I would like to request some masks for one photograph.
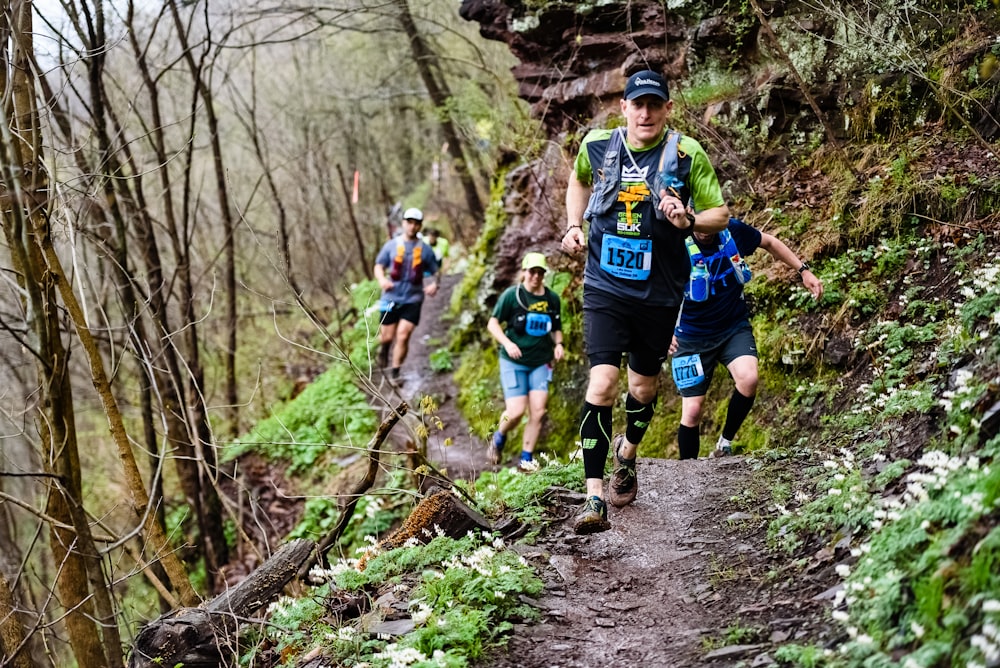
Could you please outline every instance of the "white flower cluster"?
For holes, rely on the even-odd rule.
[[[903,496],[905,505],[911,505],[929,498],[931,492],[945,489],[949,479],[955,472],[965,469],[977,472],[980,468],[980,461],[978,457],[972,456],[964,460],[960,457],[952,457],[943,452],[935,450],[926,453],[917,461],[917,465],[928,470],[924,471],[916,471],[906,476],[906,491]],[[957,495],[963,503],[974,507],[975,502]],[[978,500],[980,507],[982,499]]]
[[[981,632],[972,636],[969,643],[981,653],[985,663],[969,662],[966,668],[982,668],[1000,665],[1000,600],[994,599],[985,600],[981,607],[984,616],[984,620]]]
[[[359,634],[352,626],[342,626],[337,628],[335,632],[326,633],[326,639],[331,641],[350,642],[354,642],[359,639]]]
[[[395,642],[386,646],[383,652],[375,653],[373,658],[387,660],[389,663],[389,668],[405,668],[414,664],[426,662],[430,662],[443,668],[447,665],[444,653],[440,650],[435,650],[431,658],[429,658],[417,649],[410,647],[400,647]]]
[[[960,293],[967,299],[972,299],[978,296],[990,293],[1000,292],[997,281],[1000,277],[1000,254],[994,254],[989,262],[968,272],[957,272],[960,278],[959,283]]]
[[[269,604],[267,608],[267,616],[280,615],[287,613],[292,606],[293,608],[297,601],[297,599],[287,596],[281,596],[276,600]]]
[[[364,514],[366,518],[374,518],[378,512],[382,510],[385,505],[385,501],[383,497],[376,496],[370,498],[364,509]]]
[[[429,606],[421,599],[414,599],[408,602],[408,607],[411,617],[415,624],[420,625],[424,624],[433,612],[433,609]]]
[[[867,494],[864,488],[860,483],[860,471],[853,452],[845,448],[840,449],[841,459],[828,459],[823,462],[824,467],[835,471],[832,476],[834,484],[826,490],[829,497],[836,497],[841,510],[849,511],[856,507],[861,507],[867,503]]]
[[[447,569],[470,569],[484,576],[489,577],[493,575],[493,571],[490,562],[496,554],[495,550],[489,546],[483,546],[468,555],[457,555],[441,563]]]
[[[329,569],[325,569],[318,565],[312,567],[309,572],[309,581],[314,582],[323,583],[335,580],[337,576],[345,572],[356,569],[358,563],[358,559],[339,559],[337,562],[333,563]]]

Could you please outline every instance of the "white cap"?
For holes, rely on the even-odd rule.
[[[402,218],[405,220],[413,220],[422,222],[423,218],[422,212],[418,208],[412,207],[404,211]]]

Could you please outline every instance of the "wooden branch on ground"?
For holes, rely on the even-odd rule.
[[[236,653],[235,640],[240,624],[252,614],[274,599],[295,576],[301,565],[313,551],[315,544],[307,539],[298,539],[287,544],[265,562],[240,584],[199,608],[182,608],[166,614],[143,627],[136,637],[128,664],[129,668],[159,668],[182,665],[186,668],[215,668],[230,664]]]
[[[368,454],[369,464],[365,475],[346,496],[347,500],[344,506],[337,524],[318,544],[314,554],[300,568],[298,575],[299,579],[304,579],[314,564],[324,559],[327,552],[330,548],[342,535],[354,513],[357,504],[360,499],[374,484],[378,470],[382,445],[393,427],[409,410],[409,405],[403,402],[398,405],[380,425],[368,445]]]

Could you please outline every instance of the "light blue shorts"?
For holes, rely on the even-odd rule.
[[[519,364],[500,356],[499,363],[501,383],[505,400],[528,395],[530,391],[540,391],[547,392],[552,378],[552,367],[548,364],[544,364],[537,367],[531,367]]]

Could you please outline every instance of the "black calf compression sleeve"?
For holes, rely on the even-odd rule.
[[[738,390],[734,389],[733,393],[729,402],[726,420],[722,433],[723,437],[730,441],[734,440],[737,432],[740,427],[749,413],[755,401],[755,396],[747,397],[741,394]]]
[[[625,403],[626,419],[626,426],[625,437],[628,442],[635,445],[639,444],[647,430],[654,413],[656,399],[647,404],[642,404],[630,394],[628,394]]]
[[[696,459],[699,453],[700,447],[699,426],[690,427],[680,424],[678,430],[678,437],[679,459],[683,460],[688,459]]]
[[[612,406],[598,406],[585,402],[582,410],[581,419],[580,434],[583,451],[585,477],[602,479],[604,475],[605,465],[610,447],[612,422]]]

